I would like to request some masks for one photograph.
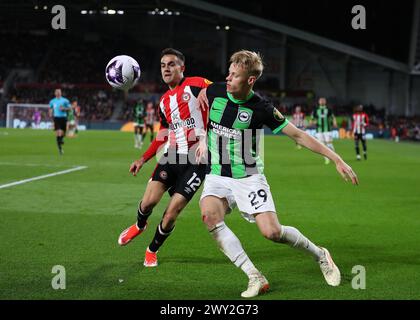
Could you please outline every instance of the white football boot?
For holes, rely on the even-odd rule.
[[[324,254],[318,262],[321,270],[327,283],[331,286],[337,286],[340,284],[341,280],[341,276],[340,272],[338,268],[335,264],[329,252],[326,248],[320,247]]]
[[[260,273],[256,273],[256,274],[250,277],[247,290],[241,293],[241,297],[246,298],[251,298],[264,293],[268,291],[269,289],[269,284],[266,278]]]

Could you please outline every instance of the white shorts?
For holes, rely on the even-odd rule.
[[[263,174],[256,174],[246,178],[238,179],[211,174],[207,174],[205,180],[203,190],[201,196],[200,201],[207,196],[215,196],[219,198],[226,198],[226,199],[231,210],[237,205],[243,217],[250,222],[255,222],[255,214],[263,212],[276,212],[274,203],[269,186],[265,177]]]
[[[317,132],[316,135],[316,137],[320,142],[325,143],[331,143],[333,139],[332,138],[332,133],[330,132]]]

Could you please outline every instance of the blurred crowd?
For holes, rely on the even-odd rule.
[[[58,33],[53,39],[34,35],[19,34],[19,43],[1,52],[0,59],[0,91],[11,69],[24,68],[33,70],[32,80],[15,78],[14,84],[2,98],[3,103],[0,107],[0,121],[6,118],[6,103],[40,103],[47,104],[53,97],[54,88],[61,87],[64,96],[71,100],[76,98],[81,108],[80,122],[116,120],[129,121],[133,119],[133,108],[140,96],[151,102],[157,107],[160,95],[167,90],[160,78],[158,58],[159,54],[155,49],[140,46],[135,41],[129,42],[114,38],[112,47],[105,45],[101,41],[76,39],[62,42]],[[142,80],[138,86],[131,90],[135,97],[125,96],[123,92],[111,88],[105,81],[104,68],[110,58],[121,53],[121,49],[134,57],[141,57]],[[369,129],[377,132],[380,137],[401,140],[407,139],[420,140],[420,118],[392,117],[385,114],[385,108],[367,104],[364,108],[370,119]],[[275,89],[276,85],[266,81],[260,80],[256,89],[273,101],[275,106],[284,114],[289,116],[293,114],[294,108],[298,103],[306,115],[310,115],[316,104],[316,93],[301,92],[297,93],[283,92]],[[190,53],[186,75],[190,75],[188,70],[195,70],[197,74],[205,74],[211,81],[225,78],[213,65],[204,65],[199,61],[194,59],[195,55]],[[335,103],[333,98],[328,104],[340,119],[339,127],[349,129],[353,106]],[[11,34],[0,34],[1,43],[13,44],[17,37]],[[42,50],[33,50],[33,48],[42,48]],[[149,70],[142,69],[149,65]]]
[[[134,107],[140,98],[123,97],[123,92],[115,90],[109,90],[94,88],[63,88],[63,96],[71,100],[76,98],[81,109],[81,113],[79,119],[80,123],[94,121],[105,121],[109,120],[113,114],[116,100],[123,101],[119,113],[115,115],[114,119],[120,121],[132,121],[134,117],[133,113]],[[383,109],[378,109],[372,105],[365,105],[364,110],[369,117],[369,121],[368,132],[374,132],[376,136],[381,138],[392,139],[396,141],[405,140],[411,140],[420,141],[420,117],[407,117],[386,115]],[[9,102],[20,103],[40,103],[47,104],[53,97],[53,89],[47,88],[38,89],[22,87],[15,91]],[[351,119],[353,111],[353,107],[349,105],[348,106],[329,104],[337,118],[338,127],[351,131]],[[275,102],[276,106],[282,114],[288,116],[292,115],[297,105],[301,106],[302,111],[308,118],[316,107],[315,103],[311,104],[294,104],[292,103],[288,104]],[[163,91],[155,93],[149,92],[146,99],[142,98],[144,104],[151,101],[157,111],[159,102],[159,98]],[[5,119],[5,114],[0,112],[0,119]],[[266,97],[270,99],[270,95],[266,93]],[[159,88],[165,88],[161,86],[156,86]]]
[[[96,89],[64,88],[63,90],[63,96],[70,100],[76,99],[81,107],[81,111],[79,120],[83,122],[94,121],[105,121],[110,119],[113,113],[114,107],[114,102],[121,93],[119,92]],[[16,90],[9,101],[11,103],[31,103],[48,104],[50,100],[54,98],[54,89],[36,88],[20,88]]]

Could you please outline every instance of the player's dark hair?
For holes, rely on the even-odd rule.
[[[178,57],[184,64],[185,62],[185,58],[184,54],[177,50],[172,48],[166,48],[161,51],[161,58],[165,55],[174,55]]]

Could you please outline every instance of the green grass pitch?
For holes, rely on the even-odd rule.
[[[120,232],[135,221],[137,204],[154,167],[155,160],[151,160],[136,178],[128,174],[129,164],[140,155],[133,147],[133,134],[114,131],[82,131],[76,139],[66,139],[64,156],[58,155],[52,131],[16,130],[2,128],[0,132],[0,185],[68,169],[77,166],[87,166],[87,169],[6,188],[0,190],[0,299],[207,299],[240,299],[240,294],[247,286],[247,277],[220,252],[201,221],[198,203],[199,191],[178,219],[175,231],[159,252],[159,267],[147,269],[143,267],[144,252],[152,237],[168,201],[166,194],[149,220],[149,229],[126,247],[119,247],[116,241]],[[420,144],[391,142],[380,140],[368,141],[369,160],[356,162],[352,140],[335,141],[335,148],[358,174],[361,183],[357,187],[345,182],[337,173],[333,164],[324,165],[323,158],[306,150],[296,150],[293,141],[283,136],[267,136],[265,142],[265,170],[282,224],[294,226],[316,243],[328,248],[342,273],[342,284],[334,289],[326,284],[317,264],[306,254],[283,245],[270,242],[261,236],[256,226],[245,221],[236,209],[225,221],[238,236],[251,259],[270,281],[271,291],[255,299],[269,300],[306,299],[420,299]],[[66,290],[53,290],[51,283],[55,274],[51,272],[54,265],[64,266],[66,273]],[[352,289],[353,266],[362,265],[366,271],[366,289]]]

